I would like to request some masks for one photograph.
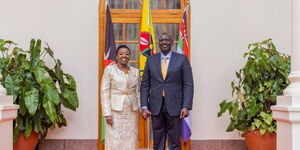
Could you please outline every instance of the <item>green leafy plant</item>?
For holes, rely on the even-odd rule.
[[[78,98],[76,90],[76,83],[74,79],[70,74],[64,73],[61,67],[62,63],[59,59],[55,59],[53,52],[47,43],[45,43],[45,47],[42,48],[42,44],[41,40],[36,40],[32,39],[30,42],[30,50],[24,50],[16,46],[14,42],[7,40],[0,39],[0,49],[1,53],[0,64],[0,71],[3,77],[1,83],[7,90],[7,94],[13,96],[14,104],[18,104],[19,108],[17,117],[14,121],[14,142],[22,131],[27,139],[32,131],[40,134],[41,138],[45,138],[49,128],[53,129],[57,127],[67,126],[67,122],[62,111],[62,105],[65,107],[74,111],[78,108]],[[45,56],[49,56],[55,65],[51,69],[45,62]]]
[[[247,58],[246,65],[236,72],[237,82],[232,81],[231,84],[233,100],[224,100],[219,104],[220,110],[217,115],[219,117],[228,110],[230,117],[230,123],[227,128],[226,131],[230,132],[236,129],[240,131],[253,131],[259,129],[261,134],[263,134],[267,131],[272,132],[276,132],[276,122],[272,118],[272,112],[270,109],[271,106],[276,104],[276,97],[283,94],[283,90],[289,85],[288,75],[290,72],[290,56],[279,53],[276,48],[271,39],[261,42],[249,44],[248,49],[251,50],[243,55]]]

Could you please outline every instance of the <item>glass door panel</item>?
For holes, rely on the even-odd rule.
[[[120,45],[126,45],[130,48],[131,52],[131,56],[129,64],[134,67],[138,68],[138,64],[139,54],[138,56],[139,50],[139,25],[135,23],[114,23],[114,31],[116,46],[117,47]]]
[[[120,23],[114,23],[113,26],[114,31],[114,35],[115,41],[121,41],[122,39],[122,35],[123,31],[122,24]]]

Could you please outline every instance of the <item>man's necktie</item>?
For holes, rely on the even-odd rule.
[[[163,79],[165,80],[167,72],[167,61],[166,63],[167,58],[165,55],[163,58],[163,61],[161,65],[161,70]],[[163,89],[163,96],[165,96],[165,93]]]

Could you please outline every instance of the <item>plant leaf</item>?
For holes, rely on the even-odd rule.
[[[64,74],[61,68],[61,64],[62,65],[60,60],[58,59],[57,58],[56,65],[54,67],[55,73],[58,78],[63,86],[64,86],[65,83],[64,80],[63,76]]]
[[[51,121],[52,122],[56,121],[57,117],[56,110],[54,103],[52,101],[48,100],[46,96],[44,96],[43,101],[43,106],[45,110],[45,111],[47,114]]]
[[[219,104],[220,110],[217,114],[219,118],[225,111],[226,113],[226,111],[230,105],[227,104],[231,102],[226,103],[228,102],[225,100],[224,100]]]
[[[39,90],[35,88],[32,88],[34,89],[30,89],[32,90],[30,91],[25,92],[25,104],[27,108],[29,113],[33,116],[35,113],[37,109],[39,101]]]
[[[9,95],[13,95],[14,103],[16,103],[16,100],[18,96],[18,93],[20,89],[20,86],[19,88],[21,80],[16,77],[17,76],[12,76],[8,75],[5,79],[4,84],[7,91],[8,96]]]
[[[42,131],[41,120],[38,116],[36,117],[34,117],[33,120],[33,128],[36,133],[40,133],[38,132]]]
[[[68,89],[64,89],[63,93],[63,97],[67,99],[67,100],[73,107],[77,108],[79,104],[78,101],[78,99],[76,91],[75,91]]]
[[[38,39],[36,43],[34,39],[32,39],[31,42],[30,46],[31,60],[31,68],[33,69],[37,66],[40,61],[41,44],[41,40]]]
[[[25,138],[28,138],[30,135],[32,131],[32,120],[30,118],[26,117],[25,120],[25,130],[24,134]]]
[[[234,130],[235,129],[234,126],[236,123],[236,121],[232,120],[231,121],[226,130],[228,132],[230,132]]]
[[[248,119],[250,119],[257,114],[260,110],[260,105],[256,104],[255,105],[255,100],[251,100],[253,101],[249,101],[247,109],[248,113]]]
[[[265,134],[266,130],[265,128],[261,128],[260,131],[261,136],[262,135]]]
[[[42,87],[43,83],[43,80],[44,82],[44,84],[49,84],[45,81],[44,80],[47,80],[47,76],[48,78],[44,63],[41,61],[40,61],[33,71],[33,72],[35,76],[35,78],[37,81]]]
[[[234,129],[235,128],[240,131],[244,131],[245,129],[245,125],[241,123],[238,123],[234,125]]]
[[[70,89],[76,91],[76,83],[72,75],[68,74],[63,74],[65,75],[69,85],[70,85]]]
[[[43,94],[44,92],[44,97],[48,97],[46,98],[51,101],[57,105],[58,103],[59,105],[59,95],[57,90],[55,86],[53,85],[55,84],[50,83],[52,84],[44,84],[42,88]],[[49,80],[51,80],[50,78]]]
[[[24,99],[22,98],[20,98],[19,101],[19,110],[22,116],[23,115],[24,116],[26,114],[27,110]]]
[[[62,96],[64,95],[60,95],[60,101],[63,105],[65,107],[74,111],[76,111],[76,107],[75,107],[71,104],[69,103],[67,99]]]
[[[18,139],[19,135],[21,131],[21,130],[20,126],[16,126],[13,131],[13,143],[15,143]]]
[[[67,122],[63,114],[61,113],[63,112],[59,112],[57,113],[58,119],[58,127],[67,126]]]
[[[51,57],[54,58],[54,53],[50,47],[46,41],[46,43],[47,47],[44,47],[44,48]]]

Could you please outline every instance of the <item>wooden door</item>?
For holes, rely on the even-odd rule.
[[[125,44],[131,49],[132,53],[130,65],[138,68],[139,62],[139,51],[140,29],[142,10],[143,0],[109,0],[108,3],[110,7],[112,20],[114,28],[115,41],[117,46],[121,44]],[[184,10],[186,6],[189,2],[189,0],[151,0],[150,4],[156,39],[157,40],[159,35],[164,32],[171,33],[175,40],[174,42],[173,49],[177,48],[177,41],[179,28],[179,24],[181,20]],[[100,0],[99,7],[99,85],[99,89],[101,80],[103,68],[103,58],[105,45],[105,18],[106,14],[105,5],[105,0]],[[145,148],[152,147],[153,143],[151,136],[150,122],[143,120],[139,114],[139,133],[138,142],[139,148]],[[100,95],[98,95],[99,103],[99,139],[99,150],[105,149],[102,143],[100,139],[101,131],[101,118]],[[188,33],[190,33],[190,15],[189,13],[187,24],[188,29]],[[189,150],[189,142],[183,145],[183,150]]]

